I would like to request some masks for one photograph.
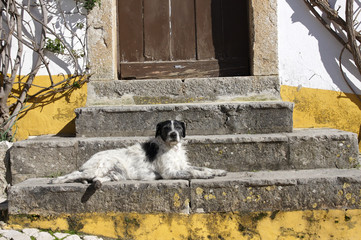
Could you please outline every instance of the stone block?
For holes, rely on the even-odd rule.
[[[280,91],[279,78],[276,76],[253,76],[231,77],[207,78],[171,79],[149,79],[145,81],[133,80],[91,81],[88,85],[88,97],[87,106],[98,105],[130,105],[182,103],[216,101],[242,99],[243,101],[258,100],[280,100]]]
[[[12,186],[9,192],[9,214],[15,215],[19,214],[52,215],[78,213],[88,213],[95,212],[99,213],[114,212],[128,212],[149,213],[156,212],[179,213],[189,213],[190,192],[189,182],[185,180],[173,180],[167,181],[163,180],[155,181],[132,181],[112,182],[104,183],[101,189],[95,190],[91,185],[78,183],[70,183],[53,185],[48,183],[50,179],[42,178],[36,179],[29,179],[19,184]]]
[[[12,145],[12,143],[5,141],[1,141],[0,144],[0,199],[6,199],[6,191],[7,185],[11,182],[10,171],[10,158],[9,149]]]
[[[277,75],[279,71],[278,70],[278,37],[277,14],[277,0],[253,0],[249,2],[250,35],[251,66],[252,75]]]
[[[217,212],[242,212],[265,211],[284,211],[301,210],[324,209],[349,209],[360,208],[360,202],[361,198],[359,192],[361,185],[361,171],[354,169],[319,169],[315,170],[306,170],[296,171],[292,170],[284,171],[272,171],[255,172],[229,173],[227,177],[207,180],[191,180],[191,200],[192,212],[202,213]]]
[[[223,169],[233,172],[245,171],[276,170],[290,168],[288,156],[288,138],[282,134],[242,134],[244,135],[202,136],[191,136],[187,138],[187,154],[192,165]]]
[[[51,216],[63,214],[98,213],[128,213],[132,212],[143,213],[179,213],[183,214],[223,212],[241,212],[288,211],[326,209],[355,209],[360,208],[361,198],[360,194],[361,182],[361,171],[356,169],[315,169],[313,170],[301,170],[246,172],[229,173],[227,176],[210,179],[174,180],[142,181],[125,181],[104,183],[100,189],[94,190],[91,185],[78,183],[56,184],[57,185],[48,184],[49,179],[29,179],[22,183],[12,186],[9,191],[9,215],[28,215]]]
[[[311,166],[312,168],[316,166],[321,167],[328,168],[332,167],[341,168],[360,167],[358,145],[358,139],[356,134],[348,132],[332,129],[328,129],[302,129],[297,130],[292,133],[287,133],[289,140],[290,161],[295,169],[311,168],[305,166]]]
[[[10,157],[12,181],[14,183],[20,182],[26,179],[42,176],[43,177],[47,176],[48,177],[60,175],[74,170],[77,166],[77,149],[78,139],[74,138],[66,138],[47,136],[23,141],[19,141],[14,144],[10,151]]]

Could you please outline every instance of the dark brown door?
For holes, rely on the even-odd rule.
[[[119,62],[119,75],[121,79],[170,78],[227,76],[249,75],[249,44],[248,17],[247,13],[248,5],[247,0],[118,0]]]

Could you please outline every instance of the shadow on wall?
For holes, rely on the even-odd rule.
[[[344,80],[341,72],[339,63],[340,55],[342,51],[343,47],[326,29],[311,13],[305,3],[301,1],[286,0],[288,4],[292,9],[294,13],[292,15],[292,22],[295,23],[299,22],[305,26],[309,31],[309,35],[314,37],[318,41],[318,45],[320,52],[320,56],[323,64],[325,68],[335,85],[344,92],[348,92],[353,91],[347,85]],[[353,58],[351,53],[346,49],[342,55],[342,67],[346,74],[347,73],[346,77],[349,83],[353,89],[359,94],[361,93],[360,89],[359,89],[351,82],[350,78],[359,79],[360,75],[356,67],[353,63]],[[331,6],[335,5],[335,1],[331,1]]]
[[[361,90],[353,83],[351,79],[360,79],[360,75],[357,68],[354,64],[352,55],[348,50],[342,51],[344,46],[341,45],[311,13],[306,5],[303,1],[286,0],[287,4],[292,8],[293,12],[291,19],[293,23],[301,23],[308,29],[309,35],[314,37],[318,43],[319,52],[323,65],[333,82],[344,94],[339,94],[338,98],[347,98],[351,101],[361,110]],[[329,2],[332,7],[338,6],[337,0],[330,0]],[[361,141],[361,125],[356,128],[359,128],[359,138],[358,136],[359,144]],[[343,77],[340,67],[340,57],[341,59],[341,67],[345,74]],[[355,1],[360,7],[361,7],[361,1]],[[344,11],[343,7],[340,11]],[[346,35],[342,37],[346,39]],[[354,92],[355,94],[349,93]]]
[[[31,98],[27,101],[27,107],[24,108],[15,125],[15,137],[17,141],[27,139],[28,136],[33,136],[51,134],[56,134],[59,136],[75,136],[75,116],[74,109],[85,105],[87,96],[87,86],[85,82],[77,87],[71,88],[62,92],[51,92],[43,96]],[[13,90],[14,95],[18,94],[18,90]],[[38,78],[37,80],[42,80],[42,78]]]

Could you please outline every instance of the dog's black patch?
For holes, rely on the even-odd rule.
[[[146,142],[142,144],[142,148],[145,152],[146,153],[147,161],[152,162],[154,161],[157,155],[159,150],[159,146],[156,143],[152,142]]]

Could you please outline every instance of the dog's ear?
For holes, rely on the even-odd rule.
[[[183,122],[179,121],[180,124],[183,130],[182,138],[183,136],[183,139],[186,135],[186,124]]]
[[[161,135],[161,130],[164,125],[165,122],[161,122],[157,124],[156,128],[156,132],[155,137],[157,137]]]

